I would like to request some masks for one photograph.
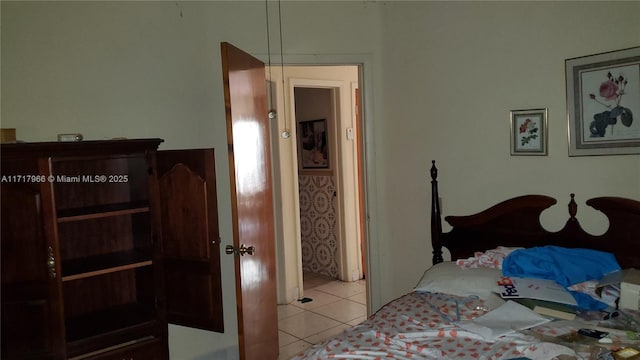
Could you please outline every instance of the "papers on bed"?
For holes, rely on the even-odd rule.
[[[505,303],[484,315],[470,321],[460,323],[460,326],[489,340],[494,340],[501,336],[510,334],[519,330],[528,329],[548,322],[553,319],[544,316],[526,306],[514,301],[506,301]],[[563,287],[553,280],[529,278],[501,277],[493,291],[503,299],[508,300],[535,299],[550,302],[571,305],[577,305],[574,297]]]
[[[502,277],[498,282],[498,286],[493,290],[504,299],[510,299],[533,310],[535,312],[542,315],[571,320],[575,318],[577,310],[577,303],[571,293],[553,280],[526,278],[518,278]]]
[[[477,334],[488,340],[494,340],[501,336],[516,332],[516,331],[526,329],[547,323],[551,320],[534,312],[528,308],[513,301],[508,301],[497,308],[473,320],[460,322],[459,326],[467,330]]]
[[[496,288],[493,290],[505,299],[512,299],[527,298],[548,301],[562,304],[577,305],[575,298],[564,287],[553,280],[530,278],[501,277]]]

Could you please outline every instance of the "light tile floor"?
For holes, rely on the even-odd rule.
[[[286,305],[278,305],[280,360],[290,359],[295,354],[323,340],[338,334],[344,330],[365,320],[366,316],[366,300],[365,279],[354,282],[343,282],[316,274],[304,273],[304,297],[312,299],[312,301],[304,303],[296,301]]]

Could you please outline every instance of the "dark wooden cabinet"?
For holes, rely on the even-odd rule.
[[[167,338],[167,311],[209,319],[218,315],[213,305],[193,306],[220,296],[219,248],[215,191],[215,176],[213,172],[190,177],[169,175],[174,193],[164,188],[161,196],[158,174],[158,147],[160,139],[135,140],[7,144],[2,144],[1,200],[2,340],[1,359],[168,359]],[[213,156],[201,160],[200,168],[213,167]],[[174,166],[191,171],[174,156]],[[193,262],[178,260],[181,249],[186,250],[185,256]],[[194,323],[178,318],[171,321],[185,326]],[[185,293],[184,283],[194,288]],[[182,283],[173,280],[177,275],[182,277]],[[180,238],[169,235],[180,231]],[[167,234],[167,242],[163,243],[163,233]],[[183,311],[179,306],[192,306]],[[191,182],[201,178],[199,185]],[[208,293],[206,298],[194,298]],[[192,252],[204,247],[206,251]]]

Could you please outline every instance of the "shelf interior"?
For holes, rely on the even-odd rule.
[[[153,320],[155,315],[148,304],[131,303],[106,309],[96,312],[75,318],[67,319],[66,323],[67,341],[71,342],[106,334],[149,322]]]
[[[113,204],[130,203],[134,204],[148,201],[148,185],[149,177],[146,160],[142,154],[135,156],[109,156],[102,158],[53,159],[51,171],[52,176],[88,177],[103,176],[107,180],[103,182],[54,182],[54,188],[56,207],[59,215],[65,211],[73,212],[80,208],[80,214],[87,214],[86,209]],[[113,181],[109,179],[115,179],[123,181]]]
[[[110,272],[119,271],[145,266],[148,266],[152,264],[151,254],[147,251],[143,251],[136,249],[128,251],[123,251],[93,256],[64,261],[62,265],[62,271],[63,281],[69,281],[91,276],[95,276]]]
[[[66,320],[67,355],[73,357],[115,346],[121,346],[126,343],[143,339],[149,340],[158,336],[161,324],[157,320],[155,312],[149,310],[153,308],[147,304],[132,303],[108,309],[88,315]]]
[[[111,267],[110,263],[121,265],[150,260],[153,246],[153,235],[150,229],[150,212],[145,212],[122,214],[115,216],[87,219],[83,221],[72,221],[58,223],[58,235],[60,247],[60,256],[62,263],[62,272],[63,276],[85,272]],[[95,267],[91,267],[91,263],[96,263]]]
[[[57,211],[57,222],[63,222],[78,221],[130,214],[140,213],[149,211],[149,206],[148,201],[138,201],[134,202],[130,202],[91,206],[82,208],[64,209]]]

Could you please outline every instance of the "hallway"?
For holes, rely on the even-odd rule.
[[[320,275],[309,273],[304,273],[304,297],[313,300],[308,302],[295,301],[286,305],[278,305],[278,320],[280,353],[279,360],[285,360],[312,345],[338,334],[344,330],[365,320],[366,316],[366,292],[364,279],[354,282],[343,282]]]

